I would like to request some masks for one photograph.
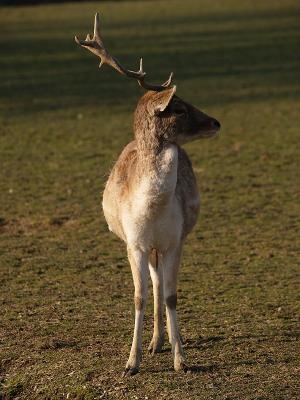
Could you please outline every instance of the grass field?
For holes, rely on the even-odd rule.
[[[300,27],[300,7],[297,1],[176,0],[170,1],[82,3],[31,7],[0,8],[1,35],[0,146],[0,283],[0,372],[0,399],[166,399],[279,400],[299,399],[299,225]],[[143,360],[140,374],[129,379],[120,378],[129,353],[133,327],[133,286],[124,246],[108,232],[101,209],[101,195],[108,172],[123,147],[132,137],[132,112],[142,92],[136,83],[123,78],[108,68],[98,71],[96,58],[76,46],[73,40],[74,33],[82,36],[92,30],[94,11],[100,11],[107,47],[129,68],[136,69],[140,55],[152,81],[161,82],[174,70],[178,95],[216,117],[222,124],[221,136],[216,140],[195,142],[185,147],[194,163],[202,194],[201,218],[186,244],[180,277],[178,309],[185,350],[192,371],[186,374],[173,372],[170,348],[154,357],[148,356],[146,349],[152,335],[152,304],[150,296],[145,323]]]

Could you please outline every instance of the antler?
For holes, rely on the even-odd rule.
[[[155,85],[149,84],[145,82],[145,78],[146,74],[143,69],[143,65],[142,58],[140,60],[140,67],[138,71],[133,71],[125,69],[119,62],[116,58],[110,55],[105,48],[101,37],[100,30],[99,14],[97,12],[95,16],[94,29],[94,34],[92,38],[88,33],[86,40],[79,40],[76,35],[75,38],[76,43],[90,51],[100,58],[101,61],[99,67],[105,64],[109,65],[123,75],[137,80],[140,86],[148,90],[157,91],[161,91],[169,87],[172,81],[173,73],[171,73],[167,81],[160,85]]]

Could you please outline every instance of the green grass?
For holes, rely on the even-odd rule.
[[[83,3],[0,9],[1,29],[0,152],[0,283],[0,367],[0,399],[199,399],[246,400],[299,399],[299,324],[299,170],[300,42],[299,9],[297,1],[209,1],[168,1]],[[99,72],[96,59],[73,43],[74,33],[82,36],[92,30],[94,11],[100,11],[106,45],[127,67],[135,69],[141,55],[151,81],[161,82],[173,71],[180,96],[216,117],[223,125],[218,140],[196,142],[185,147],[192,158],[202,194],[202,211],[198,224],[186,243],[179,285],[179,313],[187,358],[194,372],[187,374],[173,373],[170,349],[152,358],[145,353],[152,329],[152,302],[148,303],[144,337],[144,354],[141,373],[131,379],[120,378],[129,353],[133,324],[133,286],[124,246],[108,232],[101,210],[101,193],[109,170],[123,147],[132,137],[132,114],[141,91],[135,82],[125,79],[106,67]]]

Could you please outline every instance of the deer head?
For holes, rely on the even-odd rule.
[[[96,12],[94,26],[94,34],[92,38],[88,33],[86,40],[80,40],[75,36],[76,43],[87,49],[100,58],[100,67],[105,64],[109,65],[121,74],[131,78],[136,79],[140,86],[149,91],[140,99],[135,112],[134,124],[136,136],[143,131],[149,131],[149,127],[151,127],[159,141],[175,142],[181,144],[200,138],[205,138],[214,136],[220,128],[220,123],[215,119],[207,115],[193,106],[184,101],[175,95],[176,90],[176,86],[171,86],[173,74],[172,72],[167,81],[160,85],[156,85],[150,84],[145,81],[146,74],[143,68],[142,57],[140,60],[140,67],[138,71],[129,70],[123,67],[117,59],[109,54],[104,45],[100,32],[99,14]]]
[[[201,138],[208,138],[216,135],[220,128],[220,124],[216,119],[209,116],[204,113],[175,95],[176,89],[176,85],[161,92],[149,91],[141,98],[136,108],[134,120],[135,134],[142,135],[142,132],[150,131],[154,132],[162,142],[172,142],[181,144]],[[154,129],[148,129],[151,125]],[[147,128],[142,126],[147,124]]]

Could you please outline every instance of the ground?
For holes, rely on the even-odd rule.
[[[1,29],[0,154],[0,278],[1,284],[0,363],[0,399],[164,399],[271,400],[299,398],[299,212],[299,168],[300,44],[299,5],[297,1],[243,1],[175,0],[171,1],[81,3],[41,6],[0,8]],[[128,68],[136,69],[140,55],[151,82],[161,82],[174,70],[178,95],[220,120],[223,128],[218,139],[195,142],[185,147],[194,164],[202,196],[201,218],[186,244],[180,276],[178,309],[185,350],[191,369],[187,374],[173,372],[169,344],[161,354],[150,357],[146,350],[152,334],[152,302],[150,296],[145,323],[143,360],[140,374],[130,379],[121,377],[129,353],[133,327],[133,284],[124,246],[108,231],[101,209],[101,195],[107,175],[122,148],[132,137],[132,114],[142,91],[136,83],[105,67],[99,70],[94,56],[74,45],[74,33],[82,37],[92,29],[94,11],[101,13],[102,30],[107,46]]]

